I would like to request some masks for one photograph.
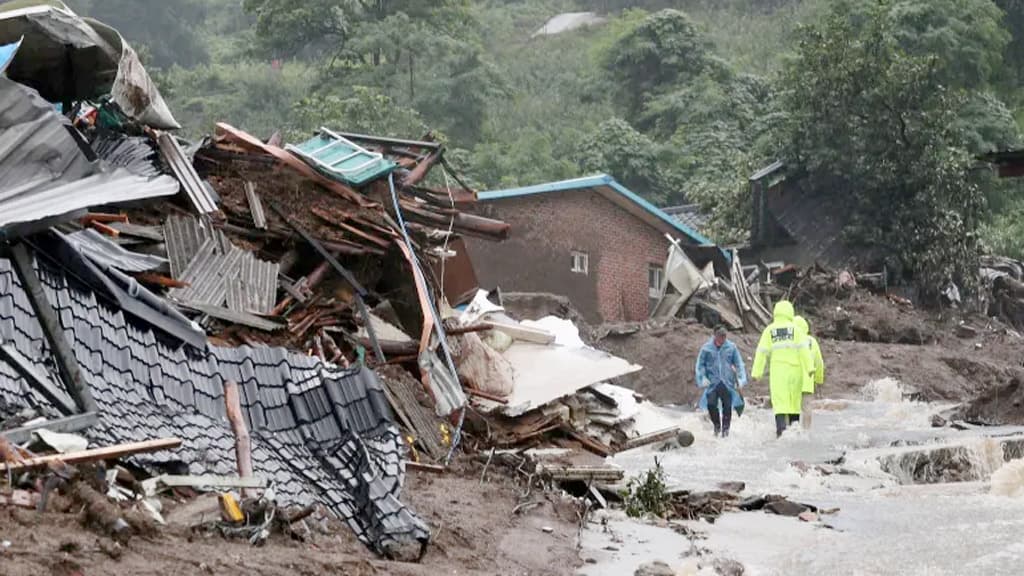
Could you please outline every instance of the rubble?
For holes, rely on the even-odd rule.
[[[391,559],[418,560],[431,540],[430,528],[400,500],[406,468],[444,474],[456,451],[491,449],[491,456],[548,483],[619,482],[622,469],[578,459],[675,441],[676,450],[693,442],[692,435],[662,424],[647,404],[607,381],[642,368],[586,345],[575,324],[543,314],[520,321],[478,289],[460,238],[470,236],[499,241],[509,237],[509,225],[466,212],[477,196],[447,164],[442,143],[343,132],[326,126],[304,142],[265,141],[222,122],[211,137],[192,144],[172,133],[178,127],[134,53],[117,32],[50,1],[30,9],[63,26],[44,29],[25,28],[21,11],[0,13],[0,43],[10,64],[0,82],[0,344],[0,467],[19,482],[0,504],[60,511],[81,507],[89,527],[122,543],[167,523],[186,527],[201,537],[238,538],[259,546],[275,533],[301,539],[293,526],[314,515],[341,519],[367,547]],[[591,484],[588,497],[607,506],[614,492]],[[100,63],[79,61],[83,46],[99,50]],[[88,89],[61,84],[67,73],[79,77]],[[540,448],[569,449],[543,463]],[[554,309],[573,319],[571,304],[562,301]],[[66,55],[56,70],[47,53]]]

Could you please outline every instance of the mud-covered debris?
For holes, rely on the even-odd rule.
[[[641,565],[634,573],[634,576],[675,576],[676,572],[666,563],[662,561],[653,561]]]

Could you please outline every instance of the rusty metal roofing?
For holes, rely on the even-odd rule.
[[[109,266],[127,272],[143,272],[157,269],[167,264],[167,260],[157,256],[137,253],[125,249],[93,229],[87,229],[67,235],[67,240],[75,246],[78,251],[96,263]]]
[[[180,182],[182,188],[200,215],[218,211],[215,200],[196,172],[192,163],[173,135],[166,133],[161,133],[157,138],[158,145],[162,156]]]

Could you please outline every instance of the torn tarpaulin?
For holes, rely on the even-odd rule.
[[[135,463],[146,467],[182,461],[193,474],[234,474],[234,437],[224,422],[223,384],[229,379],[240,384],[243,407],[253,438],[253,459],[257,474],[272,480],[281,503],[307,504],[318,500],[346,521],[362,540],[384,554],[394,554],[407,545],[417,549],[430,537],[426,525],[398,501],[402,478],[401,441],[380,386],[372,372],[362,369],[343,371],[318,360],[276,348],[219,348],[200,350],[187,346],[170,347],[145,325],[129,320],[119,309],[97,299],[96,294],[53,266],[37,262],[40,276],[100,410],[102,419],[86,434],[95,443],[108,444],[171,436],[185,440],[179,449],[134,457]],[[44,371],[49,352],[17,277],[7,260],[0,260],[0,335]],[[45,396],[26,383],[6,362],[0,362],[0,396],[6,404],[25,406],[29,401],[55,416]]]

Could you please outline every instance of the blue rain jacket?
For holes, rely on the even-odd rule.
[[[707,397],[710,390],[720,383],[726,384],[732,398],[732,407],[741,415],[745,402],[737,388],[746,385],[747,379],[744,365],[741,354],[735,344],[727,340],[720,348],[716,346],[713,337],[702,346],[697,359],[695,372],[697,386],[704,389],[699,405],[700,409],[707,409]],[[710,383],[705,387],[705,382]]]

